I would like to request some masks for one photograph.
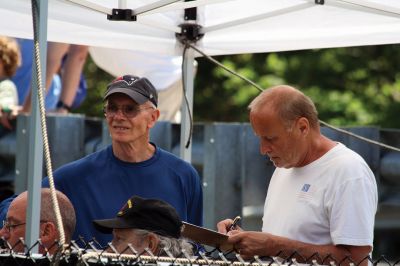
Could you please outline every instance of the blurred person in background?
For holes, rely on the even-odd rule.
[[[10,78],[14,75],[21,62],[21,56],[19,47],[15,39],[4,36],[0,36],[0,121],[3,126],[9,130],[13,128],[9,119],[18,112],[18,95],[17,88],[15,84]]]

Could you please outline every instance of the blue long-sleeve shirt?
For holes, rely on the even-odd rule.
[[[182,220],[201,226],[203,217],[202,206],[202,191],[200,179],[197,172],[191,165],[172,154],[157,147],[154,156],[147,160],[137,163],[130,163],[124,162],[115,157],[112,151],[112,147],[108,146],[107,148],[61,167],[54,172],[56,188],[65,194],[71,201],[75,209],[77,224],[73,239],[77,239],[80,235],[86,240],[91,240],[93,236],[100,244],[105,245],[111,241],[111,235],[102,234],[95,230],[92,224],[93,219],[103,219],[115,217],[117,213],[132,195],[136,195],[146,198],[155,198],[163,200],[175,207]],[[5,200],[0,207],[2,213],[12,200]],[[42,185],[48,188],[48,179],[44,178]]]

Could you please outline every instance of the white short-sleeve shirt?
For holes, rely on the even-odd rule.
[[[304,167],[287,169],[281,168],[276,169],[271,179],[264,207],[263,226],[262,231],[300,241],[314,244],[355,245],[353,246],[373,245],[374,220],[378,201],[376,180],[372,172],[362,157],[339,142],[338,144],[319,159]]]

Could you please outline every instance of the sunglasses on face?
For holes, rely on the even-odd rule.
[[[152,107],[143,107],[141,108],[137,105],[124,105],[120,106],[115,104],[107,104],[103,109],[105,116],[111,118],[118,114],[120,110],[121,112],[124,116],[128,118],[132,118],[136,116],[142,111],[148,109],[155,109]]]

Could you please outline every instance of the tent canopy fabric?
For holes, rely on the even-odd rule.
[[[182,72],[181,73],[182,56],[171,56],[154,54],[147,52],[138,52],[130,50],[105,48],[101,47],[90,47],[89,50],[92,58],[96,65],[103,69],[115,77],[130,73],[143,77],[147,77],[159,91],[167,89],[181,78]]]
[[[184,7],[198,7],[198,15],[197,22],[205,36],[195,45],[208,55],[220,55],[284,51],[306,49],[387,44],[400,43],[400,0],[325,0],[323,5],[317,4],[315,0],[200,0],[187,2],[179,1],[142,13],[143,7],[169,1],[149,0],[49,0],[48,13],[48,31],[47,36],[50,41],[89,45],[91,56],[99,66],[109,73],[115,76],[125,73],[134,73],[138,75],[145,75],[161,90],[169,86],[181,76],[182,44],[176,39],[175,34],[181,31],[179,25],[184,23]],[[0,11],[0,34],[9,36],[33,39],[31,0],[15,0],[11,1],[1,0]],[[118,8],[121,3],[138,14],[137,21],[128,22],[107,20],[107,14],[111,14],[112,8]],[[141,60],[146,57],[146,61]]]
[[[175,33],[180,31],[179,25],[184,22],[183,15],[183,6],[198,6],[198,23],[205,35],[197,44],[198,48],[210,55],[252,53],[320,48],[385,44],[400,43],[400,0],[325,0],[325,5],[316,4],[314,0],[242,0],[220,1],[200,0],[189,2],[176,2],[137,16],[137,22],[109,21],[103,13],[66,0],[49,0],[48,21],[48,40],[53,41],[89,45],[95,47],[129,50],[169,56],[182,56],[182,45],[176,40]],[[0,34],[17,37],[32,38],[31,0],[16,0],[10,1],[2,0],[0,8]],[[111,8],[118,8],[118,0],[72,0],[80,3],[103,7],[103,12],[111,12]],[[159,1],[153,0],[126,0],[127,8],[134,10]]]

